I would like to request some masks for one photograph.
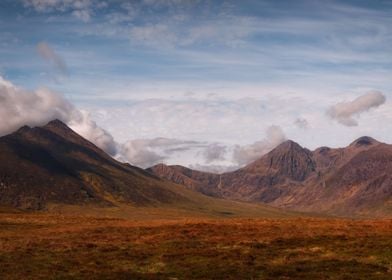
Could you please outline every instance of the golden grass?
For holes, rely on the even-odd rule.
[[[182,216],[175,219],[125,219],[66,215],[42,213],[24,213],[0,213],[0,279],[192,279],[392,279],[392,220],[355,220],[308,218],[264,219],[246,219],[242,218],[224,219],[199,218]]]

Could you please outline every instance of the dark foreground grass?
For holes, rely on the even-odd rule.
[[[224,219],[220,220],[196,219],[169,221],[136,221],[41,214],[3,213],[0,217],[0,279],[191,279],[392,279],[392,220],[361,221],[297,218],[279,220],[259,219]]]

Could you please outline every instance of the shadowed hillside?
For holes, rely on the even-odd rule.
[[[185,198],[170,190],[157,178],[141,169],[125,164],[116,161],[94,145],[78,135],[61,122],[56,120],[49,123],[43,127],[23,127],[14,133],[0,138],[0,175],[1,195],[0,200],[1,204],[23,208],[40,209],[44,208],[47,202],[75,204],[88,203],[94,203],[104,205],[111,205],[116,202],[127,202],[137,205],[150,204],[156,202],[169,202],[173,200],[185,200]]]

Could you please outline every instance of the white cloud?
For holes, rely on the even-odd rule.
[[[0,135],[4,135],[12,132],[24,125],[36,126],[45,124],[49,121],[55,119],[59,119],[66,122],[75,117],[76,111],[72,104],[67,101],[60,95],[54,93],[44,88],[36,90],[32,92],[15,87],[12,83],[1,78],[0,83],[0,117],[2,120],[0,124]]]
[[[16,130],[24,125],[35,126],[42,126],[54,119],[58,119],[68,124],[78,133],[95,144],[113,156],[116,152],[116,144],[110,134],[91,120],[88,114],[77,109],[61,95],[44,88],[33,91],[29,91],[16,87],[10,82],[4,79],[0,75],[0,117],[2,120],[0,123],[0,136],[6,135]]]
[[[105,8],[108,4],[104,1],[90,0],[23,0],[25,6],[30,7],[39,12],[49,13],[52,12],[61,12],[65,13],[70,12],[74,16],[86,22],[89,21],[95,9]]]
[[[206,165],[198,164],[192,164],[188,166],[188,167],[195,170],[213,173],[217,174],[221,174],[227,172],[233,171],[238,169],[240,167],[237,165],[222,165],[210,164]]]
[[[109,154],[113,156],[117,154],[117,146],[111,134],[97,125],[91,118],[88,112],[84,111],[79,111],[77,118],[73,118],[67,123],[70,127],[84,137],[89,140]]]
[[[227,147],[221,144],[217,143],[211,143],[213,144],[209,144],[202,153],[203,157],[204,156],[206,164],[207,163],[212,163],[210,162],[225,160],[225,156],[227,152]]]
[[[60,55],[59,55],[45,42],[40,42],[37,46],[37,51],[40,56],[51,64],[55,69],[59,71],[63,74],[67,74],[68,71],[67,66],[65,62]]]
[[[34,8],[36,10],[42,12],[46,12],[54,10],[61,11],[65,11],[71,9],[77,10],[78,9],[83,9],[90,8],[93,4],[94,0],[24,0],[24,2],[25,6]]]
[[[136,139],[127,141],[120,146],[120,159],[127,161],[140,167],[146,168],[156,164],[164,162],[175,154],[184,154],[208,147],[206,143],[176,139],[158,137],[160,138],[146,139]]]
[[[151,6],[155,6],[159,7],[164,6],[171,6],[182,5],[190,3],[195,3],[199,2],[194,0],[193,1],[187,0],[142,0],[143,4]]]
[[[121,146],[120,153],[121,157],[120,158],[134,165],[144,168],[150,167],[156,164],[160,163],[164,161],[165,157],[160,155],[152,150],[146,143],[140,140],[132,140],[134,141],[129,141],[122,145]]]
[[[162,48],[163,47],[170,47],[174,46],[177,42],[178,38],[176,34],[172,30],[170,27],[164,24],[154,24],[156,25],[140,26],[136,26],[131,28],[129,32],[130,32],[130,37],[131,43],[139,45],[140,44],[145,45]]]
[[[356,126],[359,124],[355,118],[361,114],[373,108],[376,108],[380,106],[385,103],[386,99],[385,95],[378,91],[372,91],[362,95],[351,101],[343,102],[338,103],[330,107],[327,111],[327,115],[333,119],[346,126]]]
[[[266,131],[266,137],[264,140],[258,141],[250,145],[242,146],[236,146],[233,153],[233,160],[240,165],[244,165],[256,160],[273,149],[274,148],[281,143],[287,139],[282,129],[278,126],[273,125],[269,127]]]
[[[303,118],[297,118],[294,122],[295,125],[299,128],[303,129],[307,129],[309,127],[309,123],[308,123],[307,119]]]
[[[72,12],[72,16],[73,15],[78,18],[81,19],[81,20],[86,22],[90,20],[91,18],[91,11],[87,10],[76,10]]]

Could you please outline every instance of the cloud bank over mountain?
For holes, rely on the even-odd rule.
[[[121,115],[121,111],[101,111],[101,116],[107,116],[114,132],[121,130],[115,125],[121,125],[122,120],[129,119],[135,122],[136,126],[125,129],[128,140],[117,139],[100,125],[105,124],[98,116],[99,126],[96,121],[97,113],[92,114],[87,110],[81,110],[61,95],[45,88],[30,91],[18,87],[0,76],[0,118],[4,121],[0,122],[0,136],[13,132],[23,125],[36,126],[41,126],[54,119],[59,119],[67,124],[78,133],[98,146],[109,154],[123,161],[145,168],[162,162],[170,164],[182,164],[209,171],[217,171],[222,172],[246,165],[262,156],[287,139],[286,129],[279,125],[268,125],[264,131],[260,129],[259,134],[264,135],[264,139],[250,143],[236,143],[232,141],[214,141],[189,139],[188,128],[194,135],[203,134],[207,128],[221,136],[221,130],[228,126],[233,129],[225,132],[228,137],[237,130],[242,128],[244,133],[254,133],[251,127],[246,128],[242,127],[242,123],[251,124],[251,120],[264,112],[264,106],[251,99],[242,99],[222,102],[215,99],[200,100],[188,99],[181,101],[168,101],[153,100],[141,101],[134,107],[127,107],[126,112],[132,116]],[[327,109],[328,116],[346,126],[357,125],[356,117],[373,108],[379,107],[386,102],[386,98],[381,92],[373,91],[360,96],[349,102],[339,102],[335,105]],[[143,129],[153,130],[152,125],[157,125],[156,130],[157,134],[171,135],[173,137],[137,138],[136,129]],[[299,131],[310,130],[307,118],[300,118],[295,119],[287,118],[287,123]],[[278,100],[275,109],[276,115],[282,114],[277,109],[284,103]],[[216,123],[207,122],[215,117]],[[276,116],[271,116],[265,120],[273,120]],[[265,103],[271,108],[271,104]],[[111,118],[116,115],[116,119]]]
[[[59,94],[44,88],[38,89],[34,91],[28,91],[17,87],[0,76],[0,117],[2,120],[0,124],[0,135],[9,134],[24,125],[33,126],[41,126],[54,119],[58,119],[66,123],[79,134],[86,138],[111,155],[116,155],[116,144],[110,134],[105,130],[100,127],[90,118],[88,114],[79,110],[65,98]]]

